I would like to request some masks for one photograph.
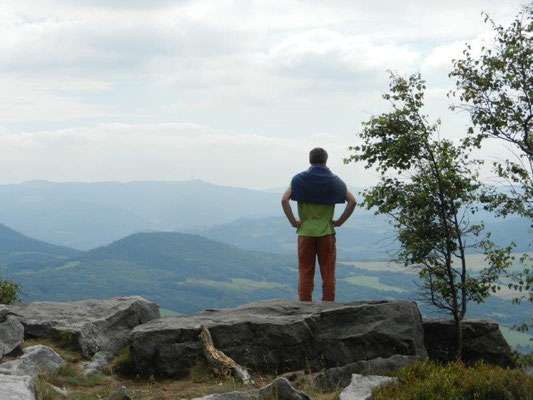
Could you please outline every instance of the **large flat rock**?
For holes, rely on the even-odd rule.
[[[480,319],[466,319],[462,321],[463,344],[463,354],[462,361],[471,364],[477,361],[482,360],[489,363],[506,367],[514,365],[512,351],[502,334],[497,323],[493,321]],[[423,323],[425,335],[425,343],[429,358],[443,362],[447,362],[453,360],[456,352],[455,337],[455,327],[453,319],[429,318],[424,318]]]
[[[34,384],[32,377],[28,376],[16,376],[4,375],[0,374],[0,399],[5,400],[36,400]]]
[[[131,334],[131,348],[133,360],[138,373],[171,377],[184,376],[192,364],[202,357],[198,338],[200,326],[205,324],[210,330],[215,346],[240,364],[252,370],[278,373],[306,368],[314,370],[336,367],[362,360],[367,360],[379,357],[388,358],[395,354],[425,356],[422,322],[416,303],[405,301],[387,301],[342,303],[320,302],[299,302],[277,300],[250,304],[230,309],[208,310],[188,316],[161,318],[136,327]]]
[[[160,317],[159,306],[146,300],[138,295],[128,297],[120,297],[102,300],[89,300],[65,303],[59,302],[37,302],[19,306],[9,306],[10,313],[16,314],[24,327],[26,337],[60,337],[67,338],[80,349],[83,354],[88,357],[100,351],[114,353],[127,344],[130,331],[135,327],[139,325]]]

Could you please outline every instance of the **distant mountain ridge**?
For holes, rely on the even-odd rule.
[[[149,182],[55,183],[44,181],[34,181],[13,185],[0,185],[0,221],[25,235],[54,244],[85,250],[105,245],[134,233],[150,231],[173,231],[194,233],[243,248],[278,253],[293,254],[295,246],[294,231],[285,220],[280,205],[279,188],[263,191],[215,185],[198,180],[169,182]],[[387,251],[394,250],[393,233],[385,216],[374,216],[372,212],[357,206],[354,214],[338,232],[339,257],[363,260],[387,258]],[[531,233],[528,220],[511,217],[500,221],[488,212],[480,211],[475,217],[476,221],[483,219],[497,244],[506,245],[513,241],[518,244],[516,251],[531,251]],[[336,216],[342,212],[343,206],[336,206]],[[356,194],[363,188],[349,187]]]
[[[0,185],[0,221],[29,236],[52,243],[86,250],[109,243],[132,233],[149,230],[167,231],[188,226],[209,226],[228,222],[241,217],[259,217],[280,214],[279,194],[216,185],[198,180],[169,182],[135,182],[125,183],[113,182],[91,183],[55,183],[44,181],[32,181],[19,184]]]

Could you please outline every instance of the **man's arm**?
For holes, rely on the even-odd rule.
[[[335,227],[339,227],[350,217],[354,210],[357,203],[355,198],[353,194],[348,190],[347,189],[346,196],[347,202],[348,202],[344,211],[341,216],[338,220],[333,220],[332,222]]]
[[[291,188],[288,188],[283,195],[281,201],[282,207],[285,214],[292,226],[296,228],[301,224],[301,221],[297,220],[294,216],[292,209],[289,202],[291,195]]]

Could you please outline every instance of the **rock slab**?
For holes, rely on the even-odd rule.
[[[305,393],[295,389],[286,378],[279,377],[270,384],[260,389],[242,392],[233,392],[218,394],[214,394],[194,399],[192,400],[268,400],[272,399],[295,400],[311,400],[311,398]]]
[[[301,369],[317,370],[345,365],[353,362],[381,357],[386,358],[396,354],[425,357],[422,322],[416,303],[405,301],[385,301],[342,303],[324,302],[299,302],[279,300],[251,304],[229,309],[209,310],[187,316],[161,318],[136,327],[131,334],[131,354],[137,373],[145,375],[150,374],[167,377],[177,377],[186,375],[190,366],[202,356],[198,338],[201,324],[206,325],[210,331],[216,347],[244,367],[261,372],[279,373]]]
[[[45,371],[52,372],[59,368],[65,361],[52,349],[43,345],[35,345],[24,349],[24,353],[20,358],[2,363],[0,366],[0,374],[23,376],[35,376],[40,373]]]
[[[11,400],[36,400],[34,384],[32,377],[28,376],[16,376],[4,375],[0,374],[0,399]]]
[[[24,339],[24,328],[22,324],[14,317],[9,315],[4,314],[4,318],[0,320],[0,360],[5,355],[10,353],[19,347],[23,343]]]
[[[497,323],[493,321],[480,319],[466,319],[462,321],[463,344],[463,355],[462,359],[464,363],[472,364],[480,360],[491,364],[498,365],[503,367],[514,366],[515,363],[512,356],[512,351],[502,334]],[[456,353],[455,338],[455,328],[454,321],[450,319],[432,318],[424,318],[423,323],[425,338],[425,345],[430,359],[445,362],[451,361]]]
[[[84,356],[89,357],[100,351],[103,351],[114,354],[127,344],[130,331],[138,325],[160,317],[159,306],[146,300],[139,296],[131,296],[100,300],[89,300],[65,303],[57,302],[40,302],[30,303],[26,305],[10,307],[10,311],[20,316],[19,319],[25,330],[25,337],[58,337],[70,341],[73,345],[77,346]]]
[[[372,375],[363,376],[358,374],[354,374],[350,385],[343,390],[339,396],[339,400],[367,400],[371,399],[372,391],[391,382],[395,382],[396,378],[382,376]]]

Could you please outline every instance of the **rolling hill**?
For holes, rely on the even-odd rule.
[[[206,228],[189,229],[189,233],[196,233],[213,240],[224,242],[245,249],[292,255],[296,254],[296,237],[294,228],[290,226],[285,217],[267,217],[263,218],[242,218],[228,223]],[[387,260],[387,251],[395,248],[395,242],[390,238],[389,228],[383,217],[376,217],[367,213],[359,213],[353,221],[340,228],[337,228],[337,255],[339,260]]]
[[[294,230],[289,224],[285,217],[267,217],[263,218],[243,218],[227,223],[204,228],[189,228],[188,233],[196,233],[208,238],[230,244],[245,249],[295,255],[296,249],[296,236]],[[339,260],[375,261],[380,260],[384,261],[389,259],[389,254],[399,247],[394,238],[394,233],[383,216],[375,216],[364,210],[357,208],[353,217],[344,225],[337,229],[337,255]],[[510,218],[502,220],[487,219],[487,231],[493,232],[491,238],[497,245],[506,246],[512,241],[516,244],[515,252],[531,252],[533,249],[531,229],[527,220],[520,218]],[[338,207],[337,214],[341,211],[343,207]]]
[[[216,242],[199,236],[168,232],[134,234],[108,245],[78,255],[66,260],[55,260],[39,269],[27,268],[21,262],[0,267],[0,275],[16,281],[21,284],[27,296],[24,301],[52,300],[64,301],[138,294],[158,303],[163,307],[183,313],[214,307],[231,306],[261,299],[294,297],[294,284],[297,274],[293,257],[243,250],[230,245]]]
[[[47,262],[60,259],[65,259],[79,255],[81,252],[77,250],[61,246],[54,245],[28,237],[0,223],[0,264],[8,264],[20,262],[41,264]]]

